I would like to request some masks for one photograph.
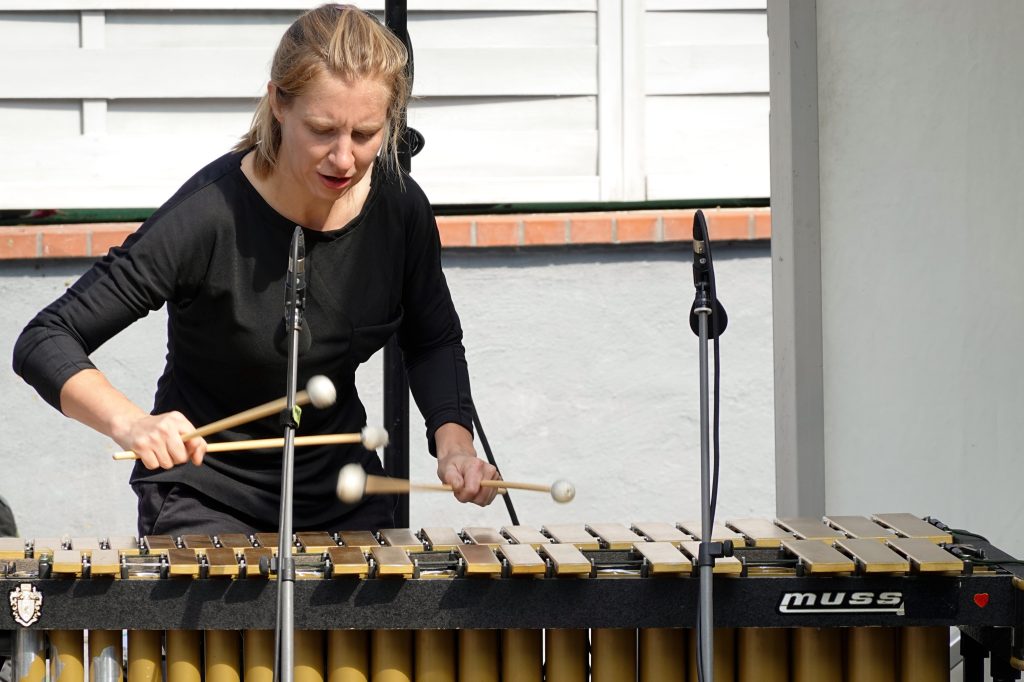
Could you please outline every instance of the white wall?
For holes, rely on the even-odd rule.
[[[1024,552],[1024,538],[1018,530],[1024,510],[1015,481],[1024,441],[1024,369],[1018,348],[1024,331],[1024,272],[1017,263],[1024,246],[1024,218],[1019,199],[1024,180],[1024,126],[1019,113],[1024,105],[1024,48],[1018,38],[1024,28],[1024,5],[1007,0],[966,3],[954,1],[817,0],[817,93],[820,178],[821,302],[825,512],[839,514],[903,511],[938,516],[951,525],[974,529],[1018,555]],[[793,228],[777,220],[774,232]]]
[[[436,204],[625,201],[767,197],[767,40],[763,0],[663,0],[646,4],[632,0],[422,0],[410,3],[409,29],[415,53],[415,82],[409,122],[426,136],[427,144],[415,163],[418,179]],[[230,148],[248,127],[255,101],[264,91],[273,50],[288,24],[314,1],[241,2],[237,0],[5,0],[0,3],[0,64],[4,64],[4,86],[0,92],[0,209],[157,207],[198,168]],[[383,0],[358,3],[381,14]]]
[[[625,251],[446,253],[445,269],[464,327],[474,394],[486,434],[506,478],[540,482],[566,477],[578,486],[576,501],[558,506],[544,495],[519,493],[513,497],[521,523],[675,521],[699,518],[699,460],[697,342],[685,321],[693,297],[690,257],[686,250],[638,249]],[[116,444],[55,412],[10,371],[0,372],[0,431],[5,441],[0,491],[16,511],[22,536],[127,534],[134,532],[134,499],[126,482],[132,464],[110,460]],[[720,295],[730,313],[729,328],[722,338],[722,470],[719,517],[771,516],[774,509],[770,289],[770,264],[765,246],[719,248],[715,251]],[[0,262],[0,293],[7,322],[0,326],[0,356],[9,359],[15,336],[36,311],[58,295],[89,265],[83,261]],[[98,366],[133,399],[148,407],[163,364],[165,315],[161,311],[129,328],[94,354]],[[412,526],[508,525],[508,517],[500,501],[485,509],[462,505],[445,495],[422,494],[411,500]],[[380,355],[359,371],[359,386],[373,423],[380,423]],[[427,453],[414,406],[410,437],[412,478],[435,481],[434,462]]]

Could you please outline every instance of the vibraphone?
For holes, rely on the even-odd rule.
[[[550,524],[538,530],[527,527],[401,530],[295,534],[296,682],[585,681],[696,682],[693,633],[700,590],[695,567],[700,523]],[[1018,563],[982,538],[907,514],[815,519],[735,520],[715,528],[713,540],[733,542],[734,553],[715,564],[715,679],[721,682],[777,681],[865,682],[949,680],[949,626],[961,628],[966,681],[980,680],[982,657],[990,655],[992,680],[1017,679],[1021,668],[1024,603]],[[0,580],[11,607],[0,628],[13,632],[13,682],[53,682],[79,682],[89,670],[91,682],[150,682],[166,675],[167,682],[269,682],[272,676],[276,595],[274,533],[241,535],[87,539],[0,539]]]

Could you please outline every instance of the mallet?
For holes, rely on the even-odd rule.
[[[359,463],[351,463],[343,467],[340,472],[337,487],[337,495],[343,502],[352,503],[359,501],[364,495],[385,493],[404,494],[414,491],[439,492],[451,492],[451,485],[436,483],[418,483],[407,480],[367,474]],[[500,480],[483,480],[479,485],[503,490],[517,489],[549,493],[555,502],[566,503],[575,497],[575,489],[572,483],[564,479],[560,479],[549,485],[516,482]]]

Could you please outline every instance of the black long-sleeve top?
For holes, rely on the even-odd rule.
[[[286,390],[287,344],[284,328],[284,292],[293,223],[271,209],[240,170],[241,153],[229,153],[201,170],[119,247],[112,250],[26,326],[14,348],[14,369],[58,410],[61,387],[73,374],[93,366],[88,355],[133,321],[168,304],[166,367],[157,385],[153,414],[179,410],[197,427],[283,396]],[[358,432],[367,417],[355,389],[355,371],[397,331],[414,397],[425,419],[429,442],[438,426],[452,421],[472,430],[472,405],[460,324],[441,269],[439,235],[428,200],[410,176],[399,180],[377,169],[362,212],[342,229],[325,232],[305,229],[307,287],[304,321],[312,342],[299,357],[299,386],[318,373],[331,378],[338,392],[337,405],[324,411],[305,407],[297,435]],[[280,450],[207,455],[203,467],[188,465],[151,472],[137,463],[130,480],[183,483],[276,527],[280,481]],[[296,448],[294,525],[308,528],[358,511],[339,502],[334,493],[339,468],[354,460],[373,472],[381,470],[377,456],[355,445]],[[211,436],[211,440],[280,437],[282,429],[278,415]]]

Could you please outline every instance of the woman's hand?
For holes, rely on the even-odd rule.
[[[447,423],[438,428],[435,434],[437,458],[437,473],[440,480],[452,486],[453,493],[460,502],[471,502],[480,506],[486,506],[492,502],[497,493],[496,488],[482,488],[479,481],[500,479],[497,469],[493,466],[477,457],[470,432],[459,424]]]
[[[178,411],[154,415],[146,414],[132,418],[115,420],[112,436],[123,449],[134,451],[147,469],[168,469],[190,461],[196,465],[201,465],[207,449],[207,442],[199,436],[183,442],[181,436],[195,430],[195,426]]]

